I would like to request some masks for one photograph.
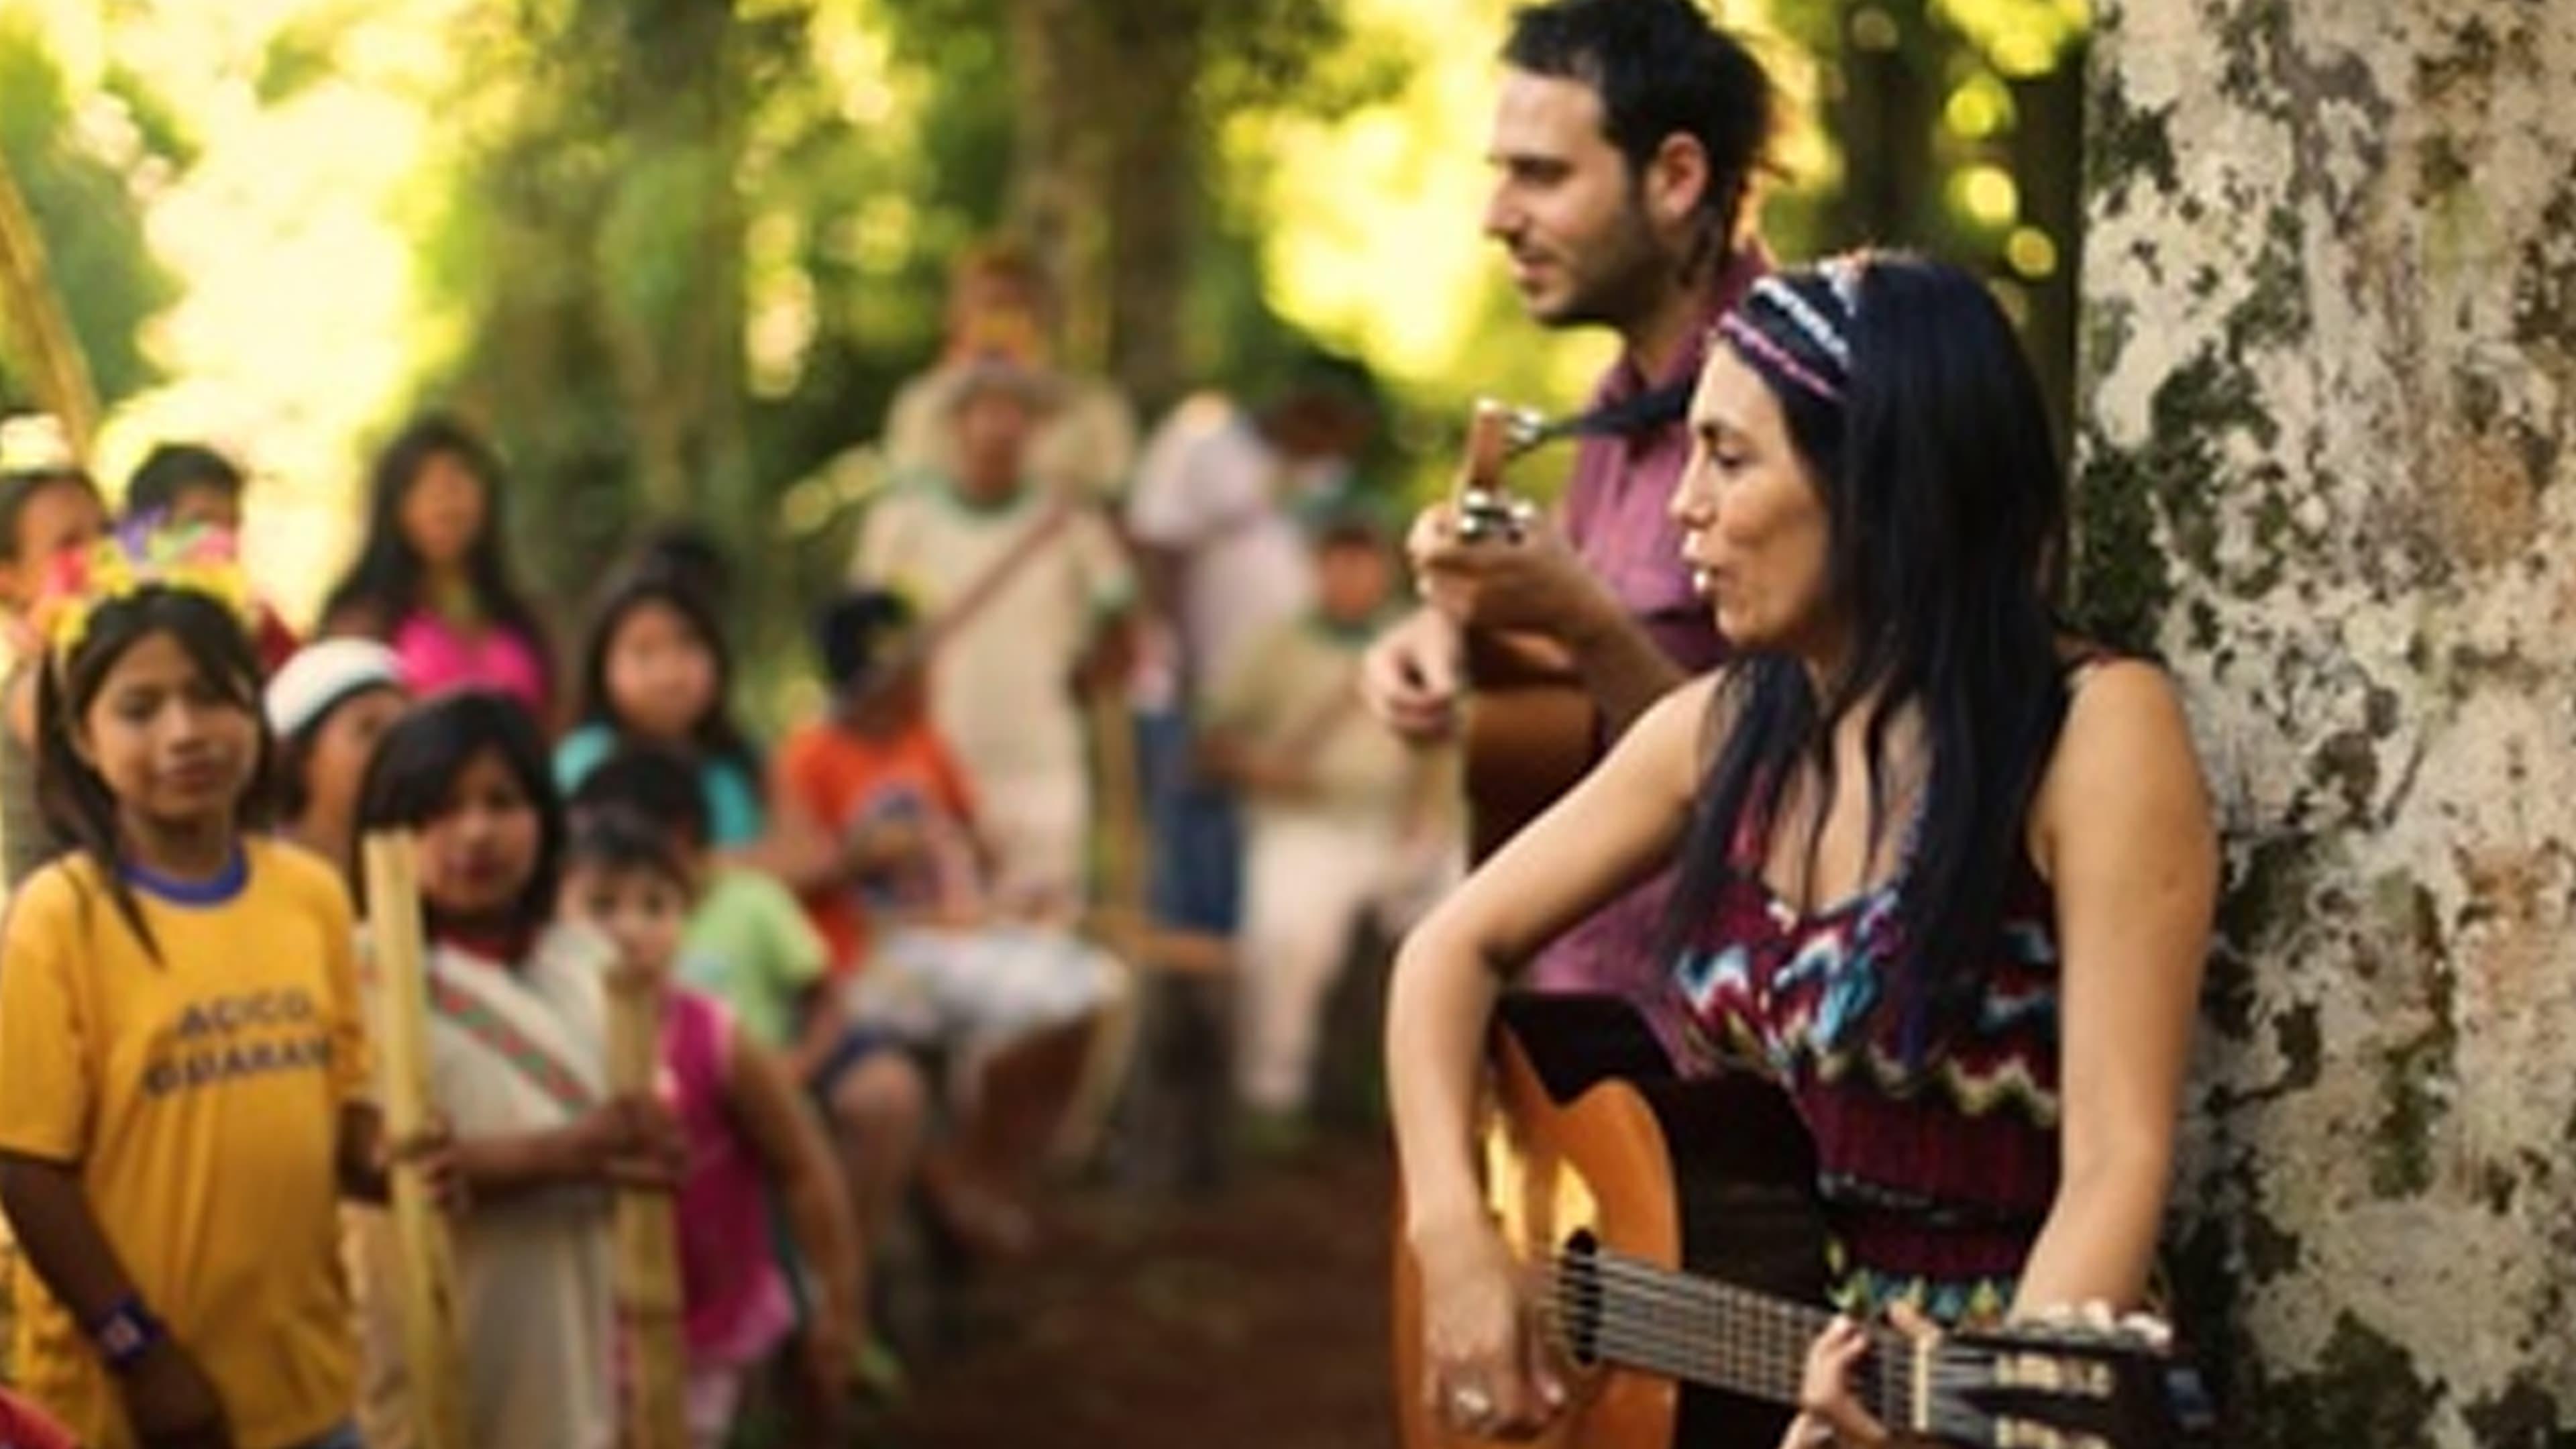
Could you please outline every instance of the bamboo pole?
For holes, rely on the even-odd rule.
[[[1146,885],[1151,842],[1143,815],[1133,722],[1123,687],[1115,683],[1094,687],[1087,701],[1096,775],[1101,908],[1086,923],[1113,958],[1117,977],[1098,1012],[1094,1034],[1072,1096],[1049,1149],[1057,1163],[1081,1166],[1098,1150],[1133,1065],[1139,1024],[1138,971],[1144,967],[1150,926],[1146,911]]]
[[[372,833],[362,842],[369,932],[376,978],[374,1035],[378,1053],[384,1133],[390,1143],[410,1142],[433,1124],[426,966],[414,843],[408,832]],[[396,1289],[414,1415],[424,1449],[468,1449],[468,1416],[451,1240],[446,1222],[419,1167],[396,1159],[390,1170],[390,1199],[402,1270]]]
[[[88,465],[99,406],[87,359],[66,314],[37,226],[4,157],[0,157],[0,340],[11,344],[44,408],[60,421],[75,461]]]
[[[685,1394],[686,1362],[682,1338],[683,1298],[678,1270],[673,1195],[666,1189],[623,1187],[616,1194],[614,1216],[615,1271],[619,1312],[633,1352],[627,1388],[625,1443],[632,1449],[689,1449]],[[653,983],[641,972],[621,963],[608,973],[608,1068],[611,1092],[619,1096],[650,1096],[655,1092],[659,1054],[658,1000]]]

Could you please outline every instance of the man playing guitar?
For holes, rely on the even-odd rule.
[[[1502,53],[1506,68],[1488,154],[1498,173],[1483,226],[1510,253],[1513,279],[1531,316],[1546,327],[1608,326],[1621,336],[1624,351],[1595,389],[1593,417],[1609,426],[1582,439],[1561,516],[1499,541],[1462,536],[1454,509],[1435,505],[1418,516],[1407,543],[1426,605],[1374,643],[1363,670],[1362,692],[1376,715],[1408,738],[1439,738],[1454,730],[1468,634],[1510,633],[1557,657],[1591,698],[1595,756],[1660,695],[1719,662],[1725,648],[1694,588],[1667,505],[1689,449],[1680,414],[1705,354],[1708,329],[1766,267],[1757,241],[1739,241],[1754,174],[1763,163],[1772,123],[1771,86],[1757,61],[1687,0],[1552,0],[1518,11]],[[1648,947],[1667,884],[1659,877],[1569,930],[1534,963],[1527,981],[1541,990],[1611,991],[1636,1001],[1669,1047],[1678,1045],[1667,988]]]

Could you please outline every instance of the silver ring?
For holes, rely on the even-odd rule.
[[[1494,1412],[1495,1404],[1491,1395],[1481,1388],[1467,1384],[1451,1390],[1450,1403],[1454,1416],[1472,1422],[1483,1421]]]

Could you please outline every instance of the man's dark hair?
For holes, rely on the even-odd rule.
[[[1627,160],[1633,177],[1642,171],[1668,136],[1678,133],[1695,138],[1706,155],[1711,177],[1699,211],[1700,232],[1684,264],[1690,273],[1726,253],[1755,174],[1766,165],[1773,123],[1773,90],[1765,70],[1744,45],[1714,23],[1690,0],[1551,0],[1517,10],[1501,58],[1516,70],[1585,82],[1601,96],[1606,135]]]

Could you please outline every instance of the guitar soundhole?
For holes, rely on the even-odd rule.
[[[1597,1240],[1589,1232],[1576,1234],[1567,1242],[1554,1267],[1553,1303],[1565,1351],[1575,1363],[1588,1367],[1599,1362],[1598,1346],[1603,1304]]]

